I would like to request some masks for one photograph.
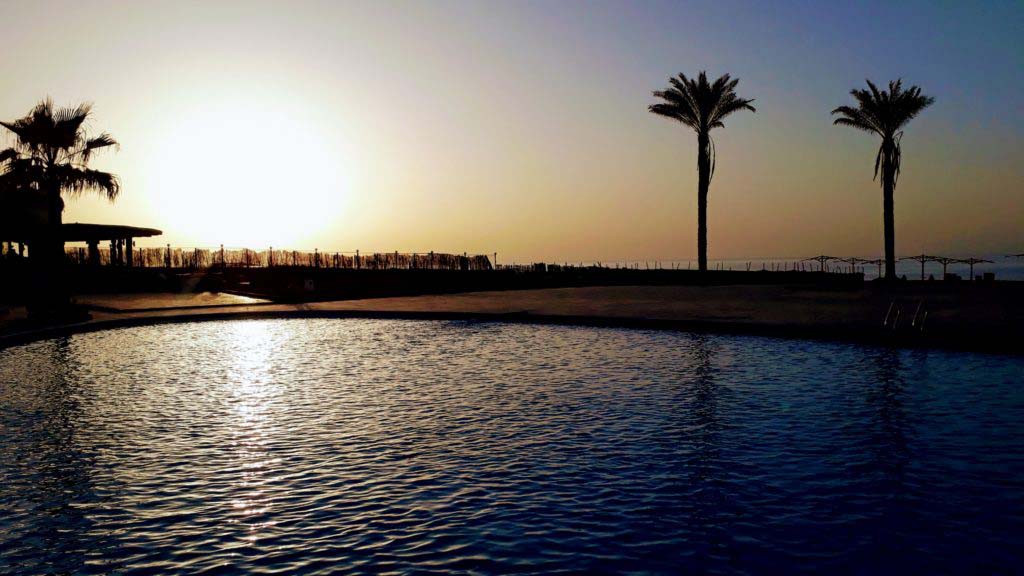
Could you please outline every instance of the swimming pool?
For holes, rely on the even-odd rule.
[[[39,573],[298,572],[474,572],[939,573],[1011,571],[1020,565],[1024,525],[1024,358],[936,351],[911,351],[812,341],[651,331],[438,321],[296,319],[213,322],[126,328],[38,342],[0,351],[0,572]]]

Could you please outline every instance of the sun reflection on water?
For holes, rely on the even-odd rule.
[[[244,539],[254,542],[259,538],[260,531],[273,526],[275,522],[270,519],[272,512],[266,487],[278,480],[276,473],[282,458],[273,457],[269,447],[277,430],[273,419],[273,407],[281,392],[281,386],[272,379],[272,367],[275,339],[266,321],[235,322],[228,332],[225,345],[229,347],[232,362],[228,367],[227,394],[230,410],[234,459],[229,469],[238,476],[234,482],[234,496],[231,502],[235,521],[247,524],[249,533]]]
[[[896,572],[955,573],[1006,572],[1019,565],[1020,491],[1022,437],[1020,379],[1024,364],[1014,358],[931,351],[923,353],[809,341],[651,331],[453,322],[290,320],[187,323],[98,332],[4,350],[0,365],[0,573],[179,573],[512,572],[761,572],[814,573],[840,564],[855,573],[877,573],[879,557]]]

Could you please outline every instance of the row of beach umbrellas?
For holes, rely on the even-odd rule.
[[[943,278],[946,274],[949,264],[967,264],[970,268],[970,278],[975,277],[973,272],[975,264],[995,263],[991,260],[973,257],[967,258],[957,258],[920,254],[921,255],[904,257],[898,260],[902,261],[911,260],[921,262],[921,280],[925,279],[924,267],[926,262],[935,262],[941,264],[943,268]],[[823,272],[831,261],[841,262],[849,265],[854,269],[860,265],[878,265],[878,276],[882,275],[881,271],[884,264],[884,259],[863,259],[855,257],[846,258],[824,255],[819,255],[802,260],[818,262],[820,268]],[[1023,258],[1024,254],[1007,255],[1008,258]]]

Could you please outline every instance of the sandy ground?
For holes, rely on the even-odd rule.
[[[918,283],[895,290],[883,290],[869,286],[853,290],[817,289],[812,287],[760,286],[651,286],[594,287],[471,293],[291,304],[276,304],[231,294],[150,294],[82,297],[78,301],[93,307],[93,320],[68,327],[33,327],[18,319],[17,309],[0,321],[0,346],[62,333],[144,323],[238,317],[345,316],[435,318],[465,318],[707,330],[841,339],[898,341],[912,345],[937,345],[1017,353],[1021,347],[1024,319],[1020,286],[947,286]],[[890,326],[898,311],[897,330]],[[883,325],[889,315],[890,325]]]
[[[76,297],[76,301],[92,309],[115,312],[120,311],[139,311],[172,308],[176,309],[215,306],[231,306],[266,303],[270,301],[250,297],[224,293],[200,292],[202,293],[172,293],[88,295]]]

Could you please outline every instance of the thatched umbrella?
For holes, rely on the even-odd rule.
[[[885,259],[874,259],[872,260],[866,260],[862,263],[873,265],[876,265],[878,268],[878,278],[882,278],[882,267],[885,263]]]
[[[920,262],[921,268],[921,280],[924,280],[925,278],[924,266],[926,262],[931,261],[936,261],[936,257],[923,254],[920,255],[902,258],[899,260],[912,260]]]
[[[973,281],[974,278],[973,269],[975,264],[990,263],[994,263],[990,260],[974,258],[970,258],[964,259],[959,260],[959,262],[967,264],[970,266],[970,276]]]
[[[856,268],[858,264],[872,263],[873,261],[857,258],[859,257],[852,257],[848,258],[838,258],[835,260],[851,265],[853,272],[856,272]]]
[[[820,269],[823,273],[825,271],[825,267],[828,261],[835,260],[840,260],[839,258],[831,256],[823,255],[817,256],[803,259],[803,261],[818,261]]]
[[[947,272],[947,266],[952,263],[958,263],[961,261],[958,259],[946,257],[933,257],[933,260],[941,264],[943,268],[943,278],[945,279]]]

